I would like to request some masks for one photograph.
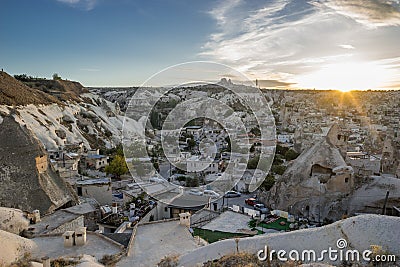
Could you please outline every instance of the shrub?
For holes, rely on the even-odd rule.
[[[169,256],[165,256],[160,262],[157,266],[160,267],[177,267],[178,265],[179,256],[177,255],[171,255]]]

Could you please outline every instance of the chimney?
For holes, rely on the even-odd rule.
[[[180,218],[180,225],[187,226],[185,227],[190,227],[190,220],[191,214],[188,212],[184,212],[186,213],[181,213],[179,214]]]
[[[51,266],[50,263],[50,258],[46,256],[47,257],[43,257],[42,259],[42,263],[43,267],[50,267]]]
[[[41,221],[40,216],[40,211],[38,210],[33,210],[33,222],[36,223],[40,222]]]
[[[64,247],[70,247],[74,246],[75,240],[75,232],[73,231],[66,231],[63,235],[64,243]]]
[[[78,246],[82,246],[86,244],[86,227],[79,227],[79,228],[75,230],[75,244]]]
[[[112,203],[112,212],[113,214],[117,214],[118,210],[118,208],[117,203]]]

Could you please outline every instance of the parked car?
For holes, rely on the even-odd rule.
[[[267,209],[264,204],[255,204],[254,207],[254,209],[260,211],[261,214],[264,214],[268,213],[269,209],[268,211],[268,207]]]
[[[203,192],[204,196],[208,196],[212,198],[219,198],[220,196],[221,195],[216,192],[212,190],[204,190]]]
[[[252,206],[253,206],[257,204],[257,200],[254,198],[249,198],[245,200],[245,204]]]
[[[190,189],[189,192],[189,194],[193,195],[202,196],[203,194],[203,192],[202,192],[197,189]]]
[[[239,192],[233,191],[230,191],[226,192],[224,196],[227,198],[229,198],[240,197],[241,195],[241,193]]]

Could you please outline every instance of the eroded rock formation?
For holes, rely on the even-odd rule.
[[[327,135],[323,140],[317,142],[309,149],[305,151],[289,166],[287,170],[268,193],[266,200],[268,205],[275,209],[279,209],[302,215],[313,221],[319,222],[325,219],[340,219],[343,215],[347,213],[346,208],[339,202],[354,189],[354,178],[352,166],[347,166],[342,155],[345,150],[344,144],[346,140],[338,125],[333,125]]]
[[[31,211],[37,209],[42,213],[47,213],[65,205],[68,205],[74,202],[74,197],[63,180],[54,172],[50,166],[49,161],[41,143],[25,128],[15,121],[13,115],[4,116],[0,128],[0,206],[18,208],[22,210]]]

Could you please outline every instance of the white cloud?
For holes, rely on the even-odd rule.
[[[273,1],[261,6],[254,6],[252,1],[247,2],[234,0],[215,6],[209,13],[217,22],[216,29],[209,37],[208,41],[203,45],[203,49],[199,55],[204,58],[227,64],[243,72],[251,78],[270,80],[276,80],[295,84],[300,76],[317,71],[323,67],[332,64],[340,64],[344,62],[356,62],[395,57],[399,56],[397,45],[400,40],[400,26],[393,29],[382,27],[374,31],[350,17],[344,15],[327,5],[327,0],[309,2],[297,0],[287,0]]]
[[[76,4],[81,0],[57,0],[60,2],[70,4]]]
[[[355,47],[349,44],[341,44],[338,46],[344,49],[355,49]]]
[[[96,5],[97,4],[97,0],[57,0],[57,1],[68,5],[72,7],[75,7],[84,9],[88,11],[93,9]]]
[[[334,10],[338,13],[342,15],[346,16],[370,28],[374,28],[378,27],[387,26],[400,25],[400,10],[399,1],[395,0],[324,0],[319,2]]]
[[[80,68],[81,71],[94,72],[98,72],[102,70],[95,68],[94,68]]]

